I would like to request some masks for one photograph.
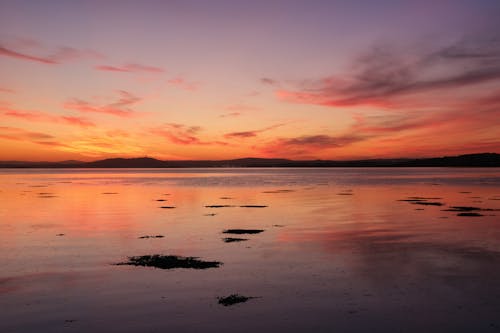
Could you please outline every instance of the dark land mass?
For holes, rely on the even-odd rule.
[[[376,159],[341,161],[327,160],[300,160],[278,159],[256,158],[246,158],[227,160],[194,160],[172,161],[164,161],[146,157],[142,158],[116,158],[100,160],[92,162],[71,161],[55,162],[33,162],[11,161],[0,161],[0,168],[200,168],[223,167],[500,167],[500,154],[494,153],[481,153],[479,154],[470,154],[457,156],[411,159]]]

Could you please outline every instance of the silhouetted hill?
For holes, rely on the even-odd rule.
[[[492,153],[483,153],[479,154],[472,154],[431,158],[411,159],[375,159],[344,161],[322,160],[316,160],[298,161],[286,159],[244,158],[228,160],[196,160],[174,161],[164,161],[152,158],[115,158],[100,160],[92,162],[67,161],[59,162],[30,162],[8,161],[0,162],[0,168],[191,168],[230,167],[500,167],[500,154]]]
[[[83,163],[78,167],[95,168],[160,168],[165,167],[165,162],[163,161],[152,158],[148,158],[116,158],[100,160],[92,162]]]

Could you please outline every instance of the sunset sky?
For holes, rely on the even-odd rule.
[[[161,159],[224,159],[246,157],[277,157],[297,159],[341,159],[438,156],[482,152],[500,152],[500,0],[398,1],[201,1],[0,1],[0,160],[25,160],[54,161],[74,159],[87,161],[111,157],[153,157]]]

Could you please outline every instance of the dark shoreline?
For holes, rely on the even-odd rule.
[[[345,161],[323,160],[300,160],[253,158],[247,158],[228,160],[206,160],[164,161],[151,158],[119,158],[107,159],[90,162],[71,161],[57,162],[44,162],[0,161],[0,168],[114,168],[263,168],[283,168],[290,167],[295,168],[342,167],[500,167],[500,154],[492,153],[482,153],[454,156],[413,159],[374,159]]]

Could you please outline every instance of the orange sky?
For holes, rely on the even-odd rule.
[[[1,0],[0,8],[0,160],[93,160],[110,157],[154,157],[162,159],[222,159],[246,157],[280,157],[296,159],[340,159],[437,156],[481,152],[500,152],[500,4],[495,1],[432,2],[378,1],[368,4],[355,1],[310,2],[306,1],[188,1],[178,2],[88,1],[81,3],[53,1],[31,2]]]

